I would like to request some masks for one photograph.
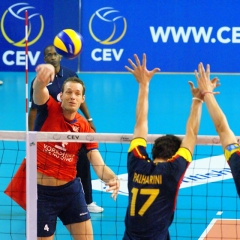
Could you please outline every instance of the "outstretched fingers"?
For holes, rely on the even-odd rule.
[[[135,61],[138,67],[142,65],[141,64],[139,59],[137,55],[138,54],[134,54]]]
[[[130,64],[133,69],[132,69],[127,66],[124,67],[130,72],[134,72],[132,71],[138,67],[133,63],[134,62],[130,59],[128,59],[129,64]]]
[[[153,76],[155,73],[160,71],[160,68],[155,68],[151,71],[152,73]]]
[[[219,79],[216,77],[214,77],[211,81],[214,86],[215,87],[216,87],[220,86]]]
[[[147,61],[145,52],[142,57],[142,66],[146,68]]]
[[[188,81],[188,83],[190,86],[191,91],[195,88],[194,83],[192,81]]]
[[[207,64],[206,69],[206,75],[209,79],[210,77],[210,66],[211,65]]]
[[[134,54],[134,57],[136,64],[130,59],[128,59],[129,64],[131,65],[132,69],[127,66],[125,66],[125,70],[126,69],[130,72],[132,73],[137,67],[142,67],[140,66],[146,67],[146,54],[143,54],[142,65],[141,64],[141,63],[137,55],[138,54]]]
[[[200,90],[199,89],[198,87],[197,89],[192,81],[188,81],[189,86],[190,84],[190,89],[193,97],[203,100],[203,97]]]
[[[198,71],[194,70],[195,75],[198,85],[198,86],[202,93],[207,92],[211,92],[215,95],[221,93],[219,92],[214,92],[214,89],[219,86],[220,86],[219,79],[216,77],[214,77],[211,81],[210,78],[210,64],[207,64],[206,67],[206,72],[202,63],[199,63],[198,66]]]
[[[199,75],[197,70],[194,70],[195,77],[198,82],[199,79]]]
[[[118,194],[118,190],[113,190],[112,195],[111,193],[111,198],[112,198],[116,201]]]
[[[198,65],[198,72],[196,69],[194,72],[196,79],[198,82],[198,84],[200,80],[205,79],[205,80],[210,79],[210,66],[208,63],[206,66],[206,71],[202,63],[200,62]]]
[[[150,71],[148,70],[146,65],[147,63],[147,58],[145,52],[142,56],[142,64],[137,54],[134,54],[134,57],[135,63],[130,59],[128,59],[128,61],[130,65],[130,67],[126,66],[125,67],[126,70],[133,74],[136,79],[138,83],[145,83],[149,82],[155,73],[160,71],[160,69],[158,68],[154,68],[154,69]]]
[[[105,190],[108,192],[111,192],[112,191],[111,197],[115,200],[116,200],[118,193],[120,185],[120,183],[119,179],[114,179],[110,180],[107,184],[106,182],[106,186],[107,186],[109,187]]]
[[[133,70],[127,66],[125,66],[125,69],[130,72],[133,73]]]
[[[203,76],[205,75],[205,69],[202,63],[201,62],[198,66],[198,71],[202,77]]]
[[[213,90],[218,87],[220,86],[219,79],[216,77],[214,77],[211,81],[212,86]],[[213,92],[214,95],[220,94],[220,93],[218,90],[217,92]]]

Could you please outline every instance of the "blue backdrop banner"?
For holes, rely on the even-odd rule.
[[[132,58],[134,53],[141,55],[146,52],[148,59],[148,64],[149,68],[160,67],[162,72],[193,72],[199,62],[207,63],[211,64],[211,71],[216,72],[239,72],[240,66],[239,62],[240,30],[240,26],[239,1],[214,0],[210,1],[205,0],[163,1],[162,0],[156,1],[123,0],[119,1],[115,0],[110,1],[106,0],[99,1],[95,0],[84,0],[82,4],[82,31],[85,41],[84,49],[81,55],[81,71],[125,71],[124,67],[127,63],[127,58]]]
[[[134,53],[141,55],[146,52],[148,59],[148,68],[160,67],[162,72],[193,72],[199,62],[211,64],[211,72],[239,72],[240,21],[239,6],[239,0],[210,0],[195,0],[171,1],[163,0],[155,1],[123,0],[119,1],[115,0],[73,0],[69,1],[63,0],[33,0],[26,2],[22,2],[14,0],[1,1],[0,14],[1,21],[0,36],[1,47],[0,52],[0,71],[24,71],[25,59],[25,30],[24,13],[27,8],[29,15],[29,30],[28,34],[29,48],[29,71],[34,70],[36,65],[43,62],[43,50],[45,46],[52,43],[56,34],[66,28],[70,28],[80,32],[84,39],[83,51],[79,57],[73,60],[62,59],[62,64],[76,71],[80,70],[84,72],[119,72],[126,71],[124,67],[128,63],[127,59],[132,58]]]

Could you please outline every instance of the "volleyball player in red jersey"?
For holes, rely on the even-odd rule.
[[[198,71],[199,72],[195,71],[195,75],[197,80],[198,86],[204,98],[205,103],[211,118],[212,118],[214,124],[220,138],[225,157],[230,167],[236,187],[237,192],[240,198],[240,146],[235,135],[229,126],[227,119],[225,115],[217,102],[215,96],[216,92],[214,92],[215,85],[209,80],[210,70],[210,65],[207,65],[206,71],[203,65],[201,62],[198,66]]]
[[[55,76],[54,81],[50,83],[47,87],[51,96],[57,101],[60,101],[59,96],[63,83],[67,78],[72,77],[78,77],[75,72],[65,67],[60,64],[62,58],[56,51],[54,45],[47,45],[44,50],[44,62],[53,65],[55,69]],[[79,160],[77,163],[77,177],[81,177],[81,182],[84,190],[86,203],[88,204],[88,208],[90,212],[95,212],[93,213],[102,212],[104,209],[101,207],[96,205],[96,202],[93,201],[92,190],[90,163],[87,157],[85,152],[85,148],[82,148],[79,152]],[[33,80],[31,84],[30,93],[30,100],[31,106],[29,110],[29,119],[28,117],[29,125],[29,131],[33,131],[34,127],[34,123],[36,118],[37,110],[34,103],[32,99],[33,90],[32,88]],[[87,106],[85,100],[80,106],[80,110],[87,120],[91,127],[95,132],[96,129]]]
[[[192,160],[193,151],[196,143],[202,109],[202,102],[200,90],[194,87],[193,83],[189,82],[193,98],[190,113],[186,127],[186,135],[182,140],[175,136],[169,135],[157,138],[153,146],[152,152],[153,162],[149,157],[146,151],[148,128],[148,98],[150,81],[155,73],[160,70],[156,68],[148,72],[146,65],[146,56],[145,53],[141,64],[136,54],[134,56],[136,64],[129,59],[129,62],[132,68],[126,67],[126,69],[134,75],[139,85],[138,97],[136,109],[136,122],[133,136],[128,153],[128,160],[127,164],[128,172],[128,185],[129,195],[128,206],[125,219],[125,225],[126,227],[123,240],[170,240],[169,228],[173,220],[177,197],[179,188],[185,172]]]
[[[39,142],[37,145],[37,158],[38,208],[38,239],[53,240],[58,216],[75,240],[86,239],[93,239],[93,231],[89,213],[80,181],[76,176],[76,165],[78,157],[77,154],[83,143],[71,142]],[[35,124],[35,130],[39,131],[60,132],[75,132],[94,132],[87,121],[77,111],[84,100],[85,87],[83,83],[79,78],[73,77],[67,79],[64,83],[60,94],[61,102],[56,101],[50,96],[46,86],[54,79],[54,67],[49,64],[42,64],[36,67],[37,75],[33,85],[33,99],[38,108],[38,112]],[[108,166],[106,166],[99,152],[97,143],[85,143],[88,158],[92,165],[94,170],[100,179],[102,179],[109,187],[106,191],[112,191],[112,197],[116,199],[119,188],[119,181],[116,176]]]

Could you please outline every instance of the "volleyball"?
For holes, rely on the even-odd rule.
[[[73,59],[77,57],[81,52],[83,47],[83,38],[81,34],[71,29],[65,29],[60,32],[57,35],[54,39],[54,45],[57,53],[65,58],[69,59]]]

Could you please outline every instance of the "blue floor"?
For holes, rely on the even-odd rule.
[[[239,211],[240,207],[232,178],[180,189],[177,207],[174,222],[170,228],[170,232],[173,240],[198,239],[206,228],[213,218],[229,218],[234,219],[239,218]],[[86,84],[86,102],[98,132],[103,133],[132,133],[135,121],[135,113],[137,93],[137,84],[133,76],[125,73],[105,74],[82,73],[78,75]],[[150,89],[149,112],[149,134],[174,134],[181,135],[185,133],[185,125],[190,110],[191,98],[190,88],[187,82],[192,79],[195,83],[194,74],[168,74],[160,73],[155,76],[151,83]],[[0,141],[0,239],[7,240],[20,240],[25,239],[25,212],[8,198],[3,192],[25,155],[25,143],[8,143]],[[26,130],[25,95],[25,73],[1,73],[0,78],[4,83],[0,87],[0,130],[5,131],[22,131]],[[100,214],[91,214],[96,239],[110,240],[121,239],[124,231],[124,219],[127,202],[127,196],[121,193],[115,203],[111,198],[109,194],[94,189],[94,201],[104,207],[104,212]],[[219,89],[221,93],[217,98],[229,121],[230,126],[237,136],[240,136],[240,130],[238,122],[240,114],[239,95],[240,75],[230,75],[212,74],[219,77],[221,84]],[[102,153],[108,165],[112,167],[116,174],[126,174],[126,152],[128,145],[115,147],[102,144],[100,150],[112,149]],[[204,105],[199,135],[217,135]],[[193,159],[198,160],[211,155],[222,155],[221,147],[207,147],[197,146]],[[63,225],[59,221],[55,239],[65,240],[72,239]],[[34,77],[36,73],[29,73],[30,82]],[[207,172],[209,166],[205,166]]]

